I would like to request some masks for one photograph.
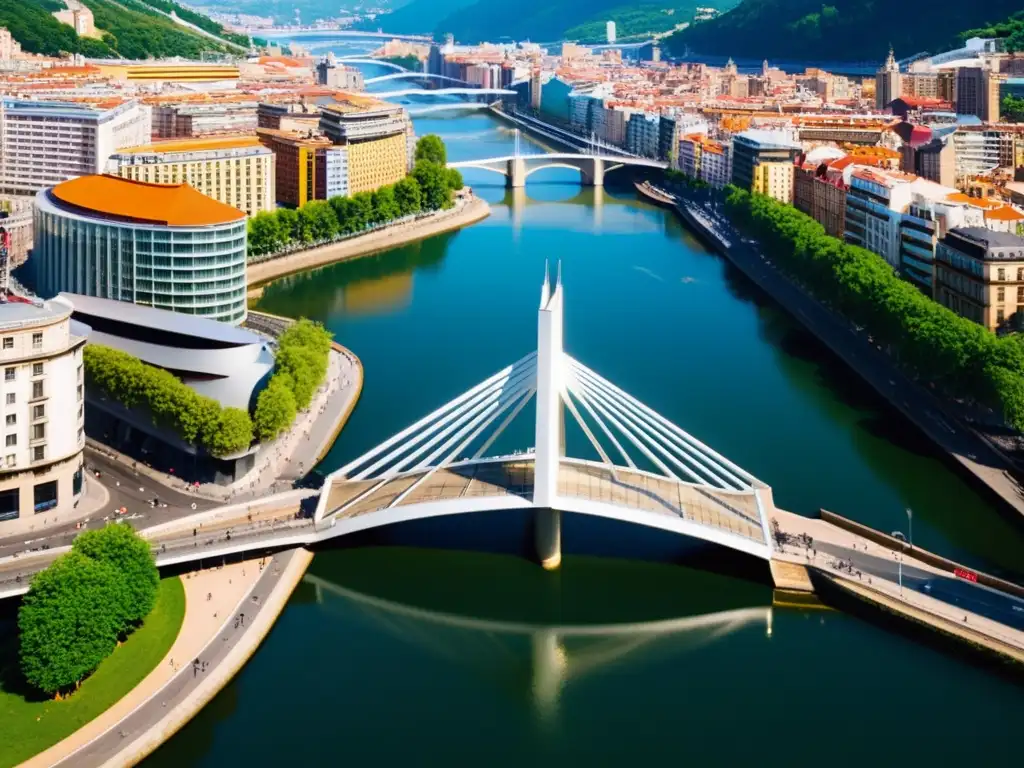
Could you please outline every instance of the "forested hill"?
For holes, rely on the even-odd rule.
[[[52,13],[65,7],[61,0],[0,0],[0,26],[6,27],[27,52],[56,56],[67,53],[80,53],[88,57],[120,57],[132,59],[175,56],[198,58],[205,52],[227,52],[229,47],[178,24],[161,13],[174,11],[178,16],[213,34],[221,36],[240,44],[248,41],[227,34],[220,26],[208,18],[165,0],[82,0],[93,11],[96,28],[102,33],[99,40],[78,36],[71,26],[57,22]]]
[[[725,9],[733,6],[737,0],[572,0],[522,0],[512,5],[486,0],[414,0],[410,4],[386,16],[378,17],[372,24],[396,33],[433,32],[439,39],[446,33],[452,33],[459,43],[512,40],[555,41],[565,39],[593,42],[604,40],[607,21],[616,21],[618,38],[668,31],[678,24],[692,21],[697,5]]]
[[[667,44],[670,54],[681,55],[688,49],[694,54],[727,55],[739,58],[754,58],[845,61],[882,61],[891,43],[898,59],[922,52],[937,53],[956,46],[963,31],[973,28],[982,28],[1006,18],[1021,8],[1021,0],[990,0],[976,5],[962,0],[934,0],[913,12],[888,0],[826,0],[829,4],[816,0],[745,0],[719,18],[695,25],[670,37]]]

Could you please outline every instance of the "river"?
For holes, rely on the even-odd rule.
[[[1024,692],[996,671],[842,612],[771,609],[772,591],[726,557],[678,564],[672,536],[575,518],[565,529],[566,556],[561,572],[546,573],[521,556],[526,546],[516,519],[476,517],[402,525],[320,553],[265,643],[233,682],[146,765],[276,765],[375,761],[382,765],[457,765],[471,760],[499,766],[613,765],[645,758],[694,759],[701,765],[836,763],[1007,764],[1019,754]],[[492,217],[470,228],[364,259],[282,279],[266,287],[258,308],[321,320],[364,361],[363,397],[322,468],[328,472],[535,348],[536,314],[544,265],[561,262],[566,299],[565,341],[568,352],[771,485],[778,506],[811,516],[822,506],[884,530],[906,529],[905,508],[912,507],[914,543],[985,568],[1020,577],[1023,536],[858,381],[720,259],[697,242],[670,213],[639,201],[628,186],[582,189],[573,170],[551,169],[532,176],[525,191],[507,192],[496,175],[469,171],[465,180],[492,205]],[[514,141],[510,130],[488,114],[452,112],[416,119],[417,134],[441,134],[453,160],[508,154]],[[530,445],[527,424],[508,435],[509,447]]]

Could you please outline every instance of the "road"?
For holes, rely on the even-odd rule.
[[[104,519],[121,507],[127,508],[126,518],[138,530],[184,517],[199,511],[207,510],[220,505],[220,503],[164,487],[147,478],[141,478],[128,467],[88,448],[85,455],[86,468],[94,479],[96,469],[100,472],[99,482],[108,490],[110,497],[108,504],[89,518],[92,527],[102,527]],[[43,535],[33,538],[22,535],[0,539],[0,558],[24,552],[69,545],[73,539],[81,530],[75,522],[47,529]],[[168,506],[153,507],[150,503],[155,497]]]
[[[963,425],[932,391],[907,377],[895,366],[892,360],[866,333],[813,298],[785,275],[761,251],[757,243],[746,239],[714,205],[700,205],[700,212],[729,243],[729,259],[756,284],[799,321],[937,445],[955,459],[1020,515],[1024,516],[1024,488],[1010,473],[1006,460],[972,429]]]

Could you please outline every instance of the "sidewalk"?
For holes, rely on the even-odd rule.
[[[213,601],[204,601],[209,588],[198,584],[188,595],[187,622],[195,598],[199,603],[197,614],[204,625],[200,631],[181,634],[183,656],[179,660],[175,647],[161,666],[163,683],[153,688],[148,697],[132,693],[133,703],[106,729],[55,759],[38,765],[86,767],[136,765],[173,735],[228,683],[254,652],[268,633],[312,559],[310,551],[296,549],[267,558],[261,571],[259,559],[212,571],[218,578],[214,591],[220,610],[213,610]],[[197,658],[207,664],[205,670],[194,672],[192,661]],[[171,670],[170,657],[175,661],[176,670]]]
[[[165,657],[147,677],[111,708],[54,746],[22,764],[22,768],[46,768],[68,758],[115,726],[160,690],[181,671],[191,674],[190,666],[217,631],[256,582],[261,572],[257,561],[230,565],[220,568],[199,571],[181,576],[186,596],[186,612],[178,637]]]

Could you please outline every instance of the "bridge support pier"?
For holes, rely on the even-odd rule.
[[[605,173],[604,160],[599,158],[592,158],[592,171],[588,173],[586,166],[581,167],[581,181],[584,186],[604,187],[604,177]]]
[[[553,509],[536,509],[534,517],[534,524],[535,546],[538,559],[544,570],[555,570],[560,567],[561,559],[561,511]]]
[[[521,158],[514,158],[507,161],[506,186],[513,189],[525,187],[527,173],[525,161]]]

